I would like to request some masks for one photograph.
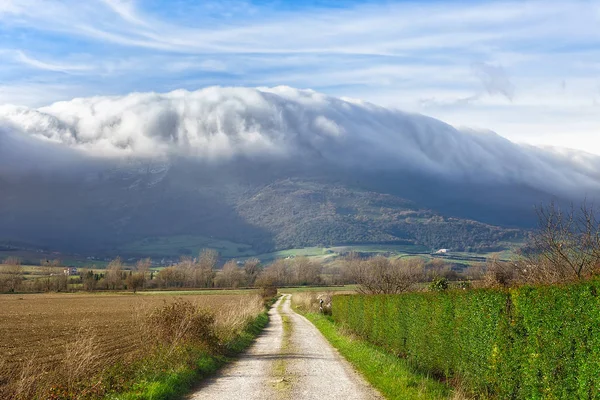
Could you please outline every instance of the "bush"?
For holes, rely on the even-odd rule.
[[[470,291],[413,293],[401,295],[355,295],[335,296],[333,302],[333,316],[335,321],[362,337],[410,361],[419,369],[442,378],[455,381],[475,396],[498,398],[551,398],[562,399],[585,398],[595,399],[600,398],[598,379],[600,375],[600,282],[595,281],[560,287],[524,287],[508,291],[484,289]]]
[[[162,344],[174,347],[182,344],[189,343],[195,345],[203,345],[210,349],[216,348],[218,343],[218,339],[215,333],[215,316],[213,312],[198,307],[191,302],[178,299],[152,311],[149,315],[147,321],[148,330],[151,332],[152,336]]]
[[[443,277],[435,277],[429,285],[429,289],[433,291],[443,291],[448,290],[449,286],[449,283],[447,278]]]

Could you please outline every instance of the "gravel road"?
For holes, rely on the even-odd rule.
[[[264,331],[250,348],[240,359],[226,367],[215,377],[205,382],[189,399],[195,400],[230,399],[242,400],[263,399],[283,400],[288,399],[349,399],[382,399],[381,395],[370,386],[337,352],[308,320],[294,312],[290,306],[290,295],[284,295],[269,312],[270,322]]]

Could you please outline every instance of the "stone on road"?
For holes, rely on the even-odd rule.
[[[270,321],[266,328],[247,352],[236,361],[222,370],[219,374],[202,385],[190,398],[195,400],[228,399],[274,399],[278,400],[293,399],[344,399],[353,400],[382,399],[381,395],[367,383],[337,351],[327,341],[313,324],[293,311],[290,306],[290,295],[282,296],[269,312]]]

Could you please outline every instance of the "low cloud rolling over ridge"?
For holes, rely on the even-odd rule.
[[[0,168],[15,171],[34,160],[39,166],[50,160],[50,165],[58,167],[82,163],[86,160],[103,160],[116,158],[171,159],[181,156],[217,164],[231,162],[239,158],[264,161],[288,159],[290,163],[319,161],[339,166],[402,172],[407,169],[461,181],[511,183],[556,192],[598,193],[600,189],[600,157],[579,151],[517,144],[491,132],[455,128],[438,120],[417,114],[406,113],[361,101],[328,96],[311,90],[300,90],[288,87],[260,88],[210,87],[196,91],[179,90],[167,93],[133,93],[123,96],[79,98],[35,109],[10,105],[0,106]]]

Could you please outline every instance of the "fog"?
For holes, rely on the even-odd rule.
[[[235,88],[212,87],[192,92],[179,90],[168,93],[133,93],[123,96],[80,98],[35,109],[8,105],[0,106],[0,172],[8,175],[33,168],[73,170],[75,166],[124,158],[169,160],[184,157],[218,165],[239,160],[287,160],[291,163],[318,160],[336,165],[371,170],[410,170],[464,182],[498,182],[528,186],[546,191],[576,194],[597,193],[600,189],[600,157],[572,150],[536,147],[514,143],[492,132],[456,128],[427,116],[406,113],[355,100],[331,97],[317,92],[286,87],[264,88]]]

